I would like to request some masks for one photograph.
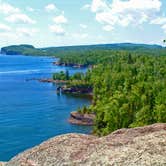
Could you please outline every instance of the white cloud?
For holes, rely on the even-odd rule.
[[[91,6],[91,12],[95,13],[96,15],[95,17],[98,22],[105,25],[104,26],[103,29],[107,31],[111,31],[116,25],[124,27],[131,25],[135,25],[142,24],[146,22],[150,23],[151,20],[156,17],[156,13],[157,15],[160,11],[161,6],[162,4],[160,0],[113,0],[111,3],[105,0],[93,0]]]
[[[35,24],[36,22],[36,21],[32,19],[28,16],[25,14],[20,13],[16,14],[13,14],[5,18],[5,20],[11,23],[24,24]]]
[[[30,7],[26,7],[26,10],[30,12],[34,12],[36,10],[34,8]]]
[[[9,41],[13,41],[14,42],[18,40],[20,41],[23,37],[29,37],[31,40],[31,36],[32,38],[38,31],[39,33],[39,30],[35,28],[31,28],[21,27],[14,29],[13,27],[13,29],[9,27],[7,28],[6,26],[7,30],[6,31],[2,31],[0,30],[0,36],[2,39],[6,38],[4,39],[9,39]],[[1,30],[1,28],[2,27],[0,23],[0,28]]]
[[[8,3],[1,1],[0,2],[0,13],[2,13],[6,15],[5,20],[11,23],[24,24],[32,24],[36,23],[36,21],[32,19],[21,11],[19,8],[15,7]],[[26,10],[31,11],[31,12],[35,10],[34,9],[29,7],[27,7]]]
[[[87,27],[88,26],[84,24],[80,24],[80,26],[81,28],[86,29]]]
[[[63,16],[65,15],[60,15],[53,18],[54,23],[59,24],[66,24],[68,21],[66,17]]]
[[[109,25],[105,25],[104,27],[103,25],[103,30],[107,31],[111,31],[115,28],[113,26]]]
[[[19,13],[20,11],[20,9],[12,6],[12,5],[9,4],[5,2],[1,2],[0,0],[0,13],[6,14]]]
[[[113,12],[117,13],[121,13],[128,11],[138,10],[138,12],[143,11],[147,12],[145,11],[149,10],[155,10],[159,11],[161,6],[161,1],[159,0],[130,0],[124,1],[120,0],[116,0],[112,3],[111,7],[113,11]]]
[[[45,6],[45,10],[48,12],[49,12],[53,11],[57,9],[55,5],[53,4],[47,4],[49,5]]]
[[[94,0],[92,1],[91,10],[93,12],[97,12],[107,9],[108,7],[105,1],[103,0]]]
[[[29,28],[21,27],[23,28],[18,28],[16,29],[16,33],[21,36],[31,37],[39,31],[38,29],[33,28]]]
[[[3,24],[0,23],[0,32],[7,32],[11,30],[11,27],[7,26],[9,25]]]
[[[53,20],[54,24],[50,26],[49,27],[50,31],[55,34],[58,35],[65,35],[65,28],[64,30],[63,25],[67,23],[68,21],[66,17],[64,15],[64,11],[61,11],[61,15],[54,17]]]
[[[85,4],[81,9],[81,10],[85,10],[90,9],[91,5],[89,4]]]
[[[166,33],[166,17],[162,17],[164,16],[160,17],[159,17],[155,19],[150,22],[151,24],[160,25],[161,29],[163,29],[164,33]]]
[[[64,28],[60,25],[51,25],[49,28],[51,32],[55,33],[57,35],[64,35],[65,33],[65,32]]]
[[[155,18],[155,19],[151,21],[151,24],[159,24],[157,25],[165,24],[166,22],[166,17],[157,17],[159,18]]]

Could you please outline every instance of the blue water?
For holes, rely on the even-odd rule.
[[[26,149],[34,146],[46,140],[51,137],[61,134],[74,132],[81,133],[89,133],[91,129],[90,127],[77,126],[69,124],[67,120],[70,114],[70,112],[76,110],[78,107],[89,104],[89,100],[84,98],[80,98],[72,96],[62,95],[58,95],[56,92],[56,86],[51,83],[41,83],[37,81],[27,81],[27,79],[38,78],[47,78],[51,77],[51,73],[60,71],[68,69],[71,74],[78,71],[85,71],[85,69],[78,69],[63,67],[52,65],[52,62],[56,60],[52,58],[41,57],[25,56],[10,56],[0,55],[0,161],[7,161],[20,152]]]

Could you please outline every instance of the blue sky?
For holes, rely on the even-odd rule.
[[[162,44],[162,40],[166,37],[166,0],[69,0],[36,0],[32,1],[28,0],[0,0],[0,47],[13,44],[21,44],[23,43],[32,44],[37,47],[72,45],[92,44],[101,43],[112,43],[127,42],[155,44]]]

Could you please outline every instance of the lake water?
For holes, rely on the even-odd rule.
[[[28,148],[30,148],[46,140],[51,137],[62,134],[74,132],[79,133],[90,133],[91,127],[79,126],[69,124],[67,120],[70,114],[70,112],[75,110],[79,107],[89,104],[89,100],[84,98],[80,98],[72,96],[62,95],[58,95],[56,92],[56,86],[51,83],[41,83],[37,81],[27,81],[27,79],[40,78],[47,78],[51,77],[51,73],[60,71],[68,69],[71,74],[78,71],[84,71],[87,69],[76,69],[68,67],[63,67],[52,65],[52,62],[56,60],[52,58],[41,57],[25,56],[10,56],[0,55],[0,161],[6,161],[10,159],[17,154]]]

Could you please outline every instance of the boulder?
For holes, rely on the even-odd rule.
[[[47,141],[41,144],[18,155],[5,164],[5,166],[98,166],[102,166],[108,165],[113,166],[117,165],[118,166],[166,166],[166,124],[155,124],[153,125],[129,129],[121,129],[114,132],[107,136],[99,138],[91,135],[77,134],[69,134],[58,136]]]

